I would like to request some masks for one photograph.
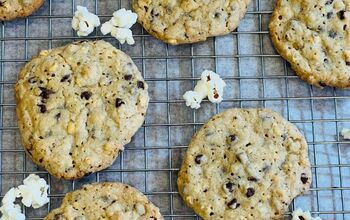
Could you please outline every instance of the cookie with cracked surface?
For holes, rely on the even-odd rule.
[[[312,179],[310,164],[308,158],[308,149],[305,139],[296,127],[271,110],[265,109],[231,109],[213,117],[195,134],[190,143],[180,170],[177,182],[179,191],[182,197],[189,206],[204,219],[235,219],[239,220],[248,219],[261,219],[268,220],[281,218],[288,207],[293,198],[303,193],[309,189]]]
[[[128,219],[137,220],[164,220],[158,208],[147,199],[148,198],[135,188],[121,183],[96,183],[98,184],[85,185],[80,189],[66,194],[60,207],[51,211],[45,218],[45,220],[88,219],[109,219],[124,220]]]
[[[0,0],[0,20],[4,21],[5,20],[12,20],[21,17],[26,17],[30,15],[40,8],[45,1],[46,0]]]
[[[26,64],[21,71],[16,85],[17,115],[20,132],[25,150],[35,163],[47,169],[50,173],[58,178],[75,179],[103,169],[109,166],[143,123],[149,100],[148,91],[148,86],[130,57],[107,42],[101,41],[90,41],[86,42],[77,42],[58,48],[43,51]]]
[[[350,0],[277,0],[276,6],[273,13],[270,23],[270,34],[275,47],[282,57],[286,59],[301,79],[311,84],[322,88],[328,86],[343,88],[350,88]]]
[[[250,0],[164,0],[133,0],[133,8],[138,15],[138,20],[149,33],[161,40],[170,44],[181,44],[192,43],[205,40],[209,37],[228,34],[236,29],[247,10]]]

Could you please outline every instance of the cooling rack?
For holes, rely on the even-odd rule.
[[[114,39],[109,36],[102,36],[98,30],[86,38],[78,38],[71,29],[70,22],[76,6],[81,4],[100,16],[103,21],[108,20],[113,12],[121,7],[130,8],[130,0],[47,0],[43,7],[36,13],[28,18],[11,22],[2,22],[0,29],[0,151],[1,168],[0,172],[1,198],[12,187],[20,184],[25,177],[31,173],[35,173],[46,179],[50,185],[50,204],[36,210],[24,209],[27,219],[42,219],[48,211],[58,206],[66,193],[86,183],[102,181],[119,181],[133,185],[146,194],[161,210],[166,219],[199,219],[190,209],[186,207],[179,196],[176,185],[176,178],[186,147],[195,131],[209,118],[219,112],[232,107],[269,107],[280,113],[299,128],[307,139],[314,180],[310,192],[294,200],[290,207],[290,212],[299,206],[325,219],[350,219],[350,141],[343,140],[339,133],[343,127],[350,127],[350,91],[327,88],[322,90],[308,85],[300,80],[281,57],[274,50],[269,39],[268,30],[268,23],[275,0],[252,0],[249,11],[236,31],[226,36],[208,39],[204,42],[191,45],[175,46],[166,45],[150,36],[138,25],[133,30],[136,42],[134,46],[121,45]],[[25,154],[21,145],[15,113],[14,85],[19,71],[25,62],[41,50],[63,45],[78,39],[103,39],[110,42],[131,56],[148,82],[151,99],[145,123],[124,151],[110,168],[77,181],[60,181],[48,175],[46,171],[35,166]],[[195,111],[186,107],[182,97],[185,91],[192,89],[204,69],[214,70],[221,75],[227,84],[224,101],[217,106],[205,101],[200,109]]]

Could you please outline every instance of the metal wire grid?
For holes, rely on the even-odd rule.
[[[151,90],[162,84],[161,93],[165,93],[160,100],[155,97],[159,93],[152,91],[150,105],[161,105],[165,114],[159,117],[155,113],[155,119],[147,120],[136,136],[134,141],[127,147],[112,167],[82,180],[69,182],[56,180],[48,175],[46,171],[36,168],[26,156],[20,146],[18,131],[14,117],[15,105],[13,97],[13,87],[16,81],[13,77],[8,77],[7,65],[18,69],[30,58],[29,47],[43,41],[47,42],[47,48],[51,48],[57,43],[63,45],[68,41],[79,39],[76,35],[64,36],[56,36],[53,31],[53,20],[58,19],[71,19],[76,5],[87,5],[103,18],[111,16],[99,10],[100,1],[63,1],[48,0],[39,13],[14,24],[9,30],[13,30],[16,25],[24,27],[24,36],[13,34],[6,30],[11,23],[1,22],[0,85],[0,120],[1,198],[11,186],[18,185],[29,173],[35,173],[45,177],[50,185],[50,203],[44,208],[38,210],[24,209],[28,219],[42,219],[50,209],[58,206],[65,193],[76,188],[85,182],[112,181],[117,180],[135,185],[160,207],[162,212],[167,219],[200,219],[181,202],[176,187],[176,175],[187,143],[173,144],[172,135],[177,129],[183,133],[190,131],[189,137],[210,116],[232,106],[239,107],[253,106],[280,109],[287,119],[298,126],[305,133],[310,149],[310,158],[314,175],[313,186],[309,193],[293,202],[291,209],[305,202],[312,212],[326,219],[350,219],[350,154],[346,149],[350,142],[342,139],[338,134],[342,127],[350,124],[350,116],[343,106],[350,107],[350,92],[333,89],[320,90],[307,85],[298,80],[287,64],[274,52],[266,49],[268,35],[267,24],[273,4],[266,0],[254,0],[246,17],[254,18],[257,22],[257,30],[244,30],[245,21],[241,23],[241,27],[230,36],[233,40],[233,54],[222,54],[221,38],[213,38],[202,44],[185,46],[188,54],[172,54],[174,47],[162,44],[166,54],[150,55],[148,51],[150,45],[162,43],[152,39],[142,28],[135,36],[140,47],[140,55],[131,55],[148,81]],[[183,91],[172,90],[173,85],[188,84],[193,86],[198,78],[198,60],[213,60],[213,69],[220,73],[223,61],[233,60],[236,64],[237,74],[230,74],[223,77],[225,81],[233,83],[238,96],[226,97],[222,104],[215,106],[205,103],[201,111],[191,111],[184,107],[184,101],[173,93],[183,94]],[[36,36],[30,29],[30,24],[41,20],[48,20],[48,35],[43,37]],[[19,44],[23,43],[24,57],[7,58],[6,45]],[[189,63],[189,75],[172,76],[173,61]],[[252,59],[260,61],[260,71],[257,75],[244,74],[246,68],[245,59]],[[276,59],[283,63],[283,70],[276,74],[271,74],[267,71],[269,59]],[[248,86],[243,81],[257,81],[259,86],[257,97],[244,96]],[[295,109],[297,105],[309,106],[309,118],[294,118]],[[258,39],[258,49],[253,53],[246,53],[242,47],[252,38]],[[319,139],[317,132],[325,127],[334,127],[331,133],[336,138]],[[284,95],[271,96],[271,81],[279,81]],[[317,157],[329,148],[333,149],[330,153],[335,161],[324,163]],[[165,66],[162,76],[149,74],[160,60]],[[60,4],[70,5],[70,14],[54,14]],[[154,136],[159,136],[158,131],[166,136],[160,145],[148,141]],[[191,116],[189,120],[174,120],[174,112],[181,110],[180,116],[187,114]],[[206,48],[206,44],[211,44],[213,53],[198,53],[198,47]],[[129,0],[115,0],[119,7],[129,7]],[[304,86],[304,95],[292,89],[297,83]],[[137,161],[140,154],[142,159],[133,166],[126,165],[134,155]],[[87,38],[113,40],[96,32],[93,36]],[[319,107],[332,110],[329,118],[329,113],[319,114]],[[324,184],[325,177],[332,180],[330,184]],[[154,190],[153,183],[160,182]],[[125,51],[125,46],[117,45]],[[166,157],[158,157],[165,153]],[[165,176],[165,182],[160,180]],[[174,106],[181,106],[177,110]]]

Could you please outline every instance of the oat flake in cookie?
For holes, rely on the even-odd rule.
[[[193,137],[185,156],[178,178],[178,188],[182,197],[189,206],[204,219],[211,219],[216,220],[220,219],[231,220],[257,219],[268,220],[282,218],[293,198],[303,193],[309,189],[311,182],[311,170],[308,158],[307,144],[303,136],[296,127],[282,118],[279,114],[267,109],[230,109],[211,118]]]
[[[50,173],[58,178],[75,179],[103,169],[109,166],[143,123],[149,99],[148,92],[148,87],[136,66],[129,56],[115,48],[109,43],[102,41],[91,41],[87,42],[77,42],[55,49],[43,51],[26,64],[20,73],[16,88],[17,111],[18,123],[25,150],[35,163],[47,169]]]
[[[143,194],[133,187],[120,183],[99,183],[97,184],[85,185],[80,189],[69,193],[65,196],[61,205],[59,208],[52,211],[45,218],[45,220],[57,220],[80,219],[94,220],[98,219],[103,220],[101,219],[130,220],[164,220],[158,208],[149,201]]]
[[[161,40],[170,44],[183,44],[196,42],[206,40],[207,37],[223,35],[233,31],[236,29],[247,10],[250,0],[133,0],[133,7],[138,16],[138,20],[149,33]]]
[[[294,70],[302,79],[310,84],[320,87],[331,86],[341,88],[350,88],[350,0],[277,0],[276,6],[271,19],[270,26],[270,32],[272,40],[277,50],[291,65]]]
[[[12,20],[16,18],[29,16],[30,15],[36,11],[45,1],[46,0],[0,0],[0,20],[4,21],[5,20]]]

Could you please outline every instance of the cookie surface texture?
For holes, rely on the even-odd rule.
[[[178,187],[180,194],[187,204],[191,208],[204,219],[222,219],[226,220],[235,219],[239,220],[250,219],[261,219],[268,220],[282,218],[293,198],[308,190],[311,182],[311,170],[308,158],[308,149],[305,139],[295,126],[283,119],[279,114],[267,109],[230,109],[211,118],[194,136],[189,146],[179,173],[178,181]]]
[[[133,9],[138,15],[138,21],[150,34],[163,41],[174,45],[179,44],[192,43],[200,41],[204,41],[208,37],[223,35],[230,33],[236,29],[247,10],[250,0],[133,0]]]
[[[46,1],[44,0],[0,0],[0,20],[12,20],[16,18],[25,17],[30,15],[40,8],[40,6]]]
[[[277,50],[291,65],[300,78],[310,84],[320,87],[324,87],[329,86],[341,88],[350,88],[350,0],[322,0],[318,1],[310,0],[277,0],[276,5],[270,23],[270,34],[274,45]]]
[[[60,207],[50,212],[45,218],[45,220],[58,220],[79,219],[94,220],[98,219],[135,220],[164,220],[158,208],[147,199],[148,198],[135,188],[121,183],[99,183],[97,184],[85,185],[80,189],[66,194]]]
[[[91,41],[87,42],[77,42],[58,48],[41,52],[24,66],[20,73],[16,87],[17,115],[20,132],[25,150],[35,163],[47,169],[50,173],[58,178],[75,179],[103,169],[112,164],[118,154],[130,140],[143,123],[149,100],[148,87],[131,58],[105,41]]]

